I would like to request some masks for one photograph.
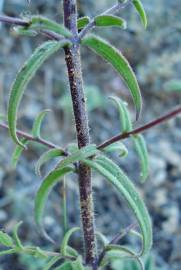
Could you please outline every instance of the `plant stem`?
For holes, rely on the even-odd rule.
[[[132,135],[134,135],[142,133],[149,129],[150,129],[158,125],[160,125],[165,122],[175,117],[180,114],[181,114],[181,106],[178,107],[164,115],[144,125],[129,132],[122,133],[115,136],[109,139],[98,146],[97,145],[97,149],[101,149],[100,150],[118,141],[128,138]]]
[[[29,134],[20,130],[17,130],[17,135],[19,135],[21,137],[28,139],[29,141],[33,141],[48,147],[48,148],[55,149],[53,148],[58,149],[60,149],[63,153],[64,156],[67,156],[68,154],[67,152],[62,149],[57,145],[56,145],[51,142],[41,138],[36,138]],[[9,129],[8,125],[4,123],[0,123],[0,127],[4,129],[9,130]]]
[[[70,87],[72,99],[73,107],[76,129],[77,139],[79,148],[82,148],[90,143],[89,131],[88,122],[88,118],[86,110],[86,101],[83,86],[80,52],[80,48],[77,27],[77,11],[76,0],[64,0],[64,23],[67,28],[71,31],[73,35],[72,42],[73,44],[71,48],[65,48],[65,58],[67,66]],[[90,168],[85,165],[80,163],[78,168],[79,180],[80,201],[81,215],[81,219],[83,231],[83,235],[85,256],[85,260],[86,264],[91,266],[93,270],[98,268],[96,267],[97,261],[97,254],[94,223],[94,213],[92,193],[91,172]]]

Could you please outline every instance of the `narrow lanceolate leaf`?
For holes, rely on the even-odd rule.
[[[120,157],[124,157],[128,155],[128,151],[126,147],[123,143],[119,142],[116,142],[104,148],[103,151],[107,153],[116,152],[118,152]]]
[[[43,213],[46,201],[48,196],[50,192],[58,181],[62,180],[64,175],[74,170],[70,167],[65,167],[58,170],[55,170],[48,175],[44,180],[41,185],[36,195],[35,202],[35,220],[37,224],[42,231],[46,236],[46,234],[43,229],[42,225],[42,221]]]
[[[15,242],[16,247],[21,248],[19,249],[23,249],[23,246],[19,237],[18,234],[19,229],[23,222],[21,220],[20,222],[16,224],[13,230],[13,238]]]
[[[141,179],[143,183],[147,178],[149,173],[149,163],[147,147],[143,136],[141,134],[132,136],[134,142],[135,148],[140,160],[141,166]]]
[[[10,134],[15,143],[20,145],[23,146],[23,145],[18,138],[16,134],[16,122],[17,112],[26,87],[37,71],[41,66],[44,62],[46,60],[54,53],[67,44],[67,41],[63,40],[62,42],[53,41],[49,41],[44,43],[39,47],[38,47],[21,69],[18,73],[14,82],[11,90],[8,108],[8,118],[9,128]]]
[[[37,162],[35,167],[35,171],[37,175],[41,176],[41,172],[40,170],[42,165],[52,159],[58,157],[62,156],[64,154],[63,150],[57,149],[52,149],[42,154]]]
[[[96,230],[96,235],[98,240],[103,244],[103,246],[104,248],[107,244],[108,246],[109,240],[105,237],[107,236],[104,236],[101,232],[97,231]]]
[[[62,160],[57,167],[58,168],[62,168],[73,163],[81,161],[89,157],[96,155],[99,151],[97,149],[95,144],[91,144],[89,145],[84,147],[78,150],[71,155]]]
[[[12,254],[17,253],[17,250],[15,249],[8,249],[10,250],[6,250],[0,251],[0,257],[3,256]]]
[[[87,269],[83,266],[81,257],[79,256],[76,260],[72,262],[72,270],[85,270]]]
[[[37,35],[37,32],[35,30],[31,30],[27,27],[18,26],[14,27],[13,28],[13,34],[18,35],[33,37]]]
[[[0,244],[5,246],[8,247],[12,247],[14,245],[13,240],[9,235],[1,231],[0,232]]]
[[[57,267],[52,270],[73,270],[72,267],[72,266],[71,262],[64,262],[64,263]]]
[[[53,266],[62,258],[60,257],[54,257],[51,259],[50,260],[42,270],[50,270],[52,267]]]
[[[33,124],[32,133],[32,135],[36,138],[40,138],[41,136],[41,129],[42,123],[47,113],[51,111],[47,109],[48,110],[45,110],[39,113],[36,118]]]
[[[67,253],[67,249],[69,240],[73,233],[74,233],[80,230],[80,229],[79,227],[75,227],[73,228],[72,228],[68,231],[67,232],[64,237],[61,245],[61,249],[60,251],[62,256],[68,256],[69,254]]]
[[[102,27],[113,26],[120,27],[124,29],[126,29],[127,25],[126,21],[123,19],[119,17],[111,15],[102,15],[95,17],[95,25],[98,26]]]
[[[13,152],[11,161],[13,168],[16,168],[18,162],[21,155],[24,150],[24,147],[20,146],[21,145],[16,145],[14,152]],[[20,140],[23,145],[27,145],[28,144],[28,140],[25,138],[24,138]]]
[[[82,44],[87,46],[97,53],[99,55],[104,59],[110,63],[115,69],[123,79],[128,87],[132,95],[136,109],[136,118],[138,119],[139,116],[141,111],[142,105],[142,99],[140,89],[135,75],[131,67],[126,59],[119,50],[118,50],[109,43],[106,41],[92,34],[91,34],[87,36],[82,40]]]
[[[123,195],[127,202],[130,208],[131,208],[135,215],[140,226],[142,235],[143,237],[142,249],[139,255],[143,255],[148,253],[152,245],[152,227],[150,218],[148,212],[144,203],[142,199],[136,190],[134,186],[127,176],[125,174],[116,164],[106,157],[102,156],[100,156],[92,160],[86,160],[84,161],[87,165],[96,170],[102,175],[106,177],[106,178],[112,185],[116,187],[117,191],[119,191],[121,195]]]
[[[143,263],[139,257],[130,249],[126,247],[117,245],[108,245],[105,249],[105,257],[103,258],[102,265],[104,265],[104,266],[111,262],[111,261],[120,260],[124,258],[128,258],[129,257],[135,260],[138,264],[141,270],[144,270],[144,266]]]
[[[87,16],[83,16],[85,17],[82,17],[77,20],[77,24],[78,30],[80,30],[84,28],[90,21],[90,18]]]
[[[131,131],[133,129],[130,115],[127,107],[127,103],[123,101],[120,98],[112,96],[109,98],[114,101],[118,109],[120,119],[120,123],[121,129],[123,133]]]
[[[133,4],[135,7],[137,11],[140,16],[142,22],[145,28],[147,27],[147,22],[148,24],[147,20],[147,16],[143,5],[141,1],[139,0],[132,0]]]
[[[64,36],[65,37],[71,37],[72,35],[70,31],[62,25],[57,23],[56,22],[49,19],[45,17],[41,16],[32,16],[31,20],[28,27],[30,31],[31,30],[38,30],[36,31],[43,30],[48,30]]]
[[[141,168],[141,178],[142,182],[144,182],[148,176],[149,170],[149,164],[147,147],[143,136],[141,135],[140,135],[131,136],[131,137],[134,143],[135,149],[137,153],[140,160]],[[122,132],[129,132],[134,129],[131,121],[131,117],[127,107],[126,103],[124,102],[119,98],[115,97],[111,97],[111,98],[116,104],[118,108],[119,112],[120,120],[120,124]]]

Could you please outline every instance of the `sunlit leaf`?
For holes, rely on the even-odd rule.
[[[86,158],[93,156],[98,153],[98,151],[95,144],[91,144],[89,145],[84,147],[78,150],[71,155],[70,155],[61,161],[57,167],[57,168],[61,168],[76,162],[84,160]]]
[[[41,166],[45,164],[48,161],[54,158],[62,156],[64,154],[63,150],[59,149],[52,149],[50,150],[49,150],[41,155],[39,159],[36,164],[35,169],[36,174],[40,176],[41,176],[41,171],[40,173]]]
[[[54,53],[67,44],[67,41],[64,40],[60,42],[54,41],[49,41],[44,43],[39,47],[37,48],[18,73],[12,87],[10,95],[8,110],[8,118],[9,128],[10,134],[15,143],[20,145],[23,146],[23,145],[19,140],[16,133],[16,122],[17,112],[26,87],[35,74],[36,72],[45,61],[46,60]]]
[[[13,239],[7,234],[1,231],[0,232],[0,244],[5,246],[8,247],[12,247],[14,243],[13,244]]]
[[[139,0],[132,0],[133,4],[135,7],[138,13],[139,14],[144,27],[146,28],[147,26],[147,22],[148,24],[147,20],[147,16],[143,5],[141,1]]]
[[[132,136],[133,142],[134,140],[135,148],[136,150],[140,160],[141,166],[141,179],[143,183],[147,178],[149,173],[149,166],[148,153],[146,144],[144,138],[141,134],[136,135]]]
[[[124,157],[128,155],[128,151],[126,147],[123,143],[119,142],[116,142],[104,148],[103,151],[107,153],[116,152],[118,152],[120,157]]]
[[[15,242],[15,244],[18,248],[23,249],[23,246],[20,239],[18,235],[18,231],[23,222],[21,221],[15,225],[13,229],[13,238]]]
[[[144,255],[144,254],[148,253],[152,245],[152,227],[150,218],[148,212],[144,203],[138,192],[136,190],[133,184],[121,169],[112,161],[106,157],[102,156],[100,156],[92,160],[88,160],[84,161],[85,163],[86,164],[97,171],[102,175],[114,186],[115,186],[117,191],[125,198],[128,203],[129,207],[131,208],[135,215],[140,226],[143,238],[143,242],[142,249],[140,253],[140,255]]]
[[[143,263],[139,257],[130,249],[126,247],[117,245],[108,245],[105,249],[105,257],[103,259],[102,264],[103,266],[107,265],[110,261],[121,260],[125,258],[130,258],[135,259],[139,266],[139,269],[144,270],[144,266]]]
[[[42,136],[40,135],[42,123],[47,113],[51,111],[49,110],[45,110],[41,112],[37,115],[37,116],[33,124],[32,133],[33,137],[38,138],[39,138]]]
[[[120,122],[121,129],[123,133],[131,131],[133,129],[130,115],[127,107],[127,103],[123,101],[119,98],[114,96],[111,96],[110,99],[114,101],[117,106],[119,112]]]
[[[29,23],[28,29],[31,30],[38,30],[36,31],[44,30],[48,30],[56,33],[61,35],[65,37],[71,37],[72,35],[70,31],[61,24],[59,24],[56,22],[45,17],[36,15],[38,16],[32,16],[31,21]]]
[[[82,44],[87,46],[90,48],[99,55],[105,60],[109,62],[115,69],[123,79],[128,87],[132,95],[136,109],[136,118],[137,120],[139,116],[141,111],[142,105],[142,99],[140,89],[135,75],[131,67],[126,59],[119,50],[118,50],[109,43],[106,41],[92,34],[91,34],[87,36],[82,40]]]
[[[57,182],[62,180],[64,175],[74,170],[70,167],[65,167],[58,170],[55,170],[49,174],[48,175],[43,181],[36,195],[35,202],[35,220],[38,226],[42,232],[47,237],[46,233],[43,229],[42,225],[42,221],[43,213],[46,201],[48,196],[50,192],[53,188]]]
[[[67,251],[68,243],[72,234],[80,230],[80,229],[79,227],[76,227],[72,228],[68,231],[67,232],[64,237],[61,245],[61,250],[60,248],[61,255],[66,257],[66,256],[70,254],[67,254]]]
[[[77,20],[77,24],[78,30],[80,30],[84,28],[90,21],[90,18],[87,16],[83,16],[85,17],[82,17]]]
[[[117,16],[109,15],[99,15],[101,16],[96,16],[94,20],[95,20],[95,25],[98,26],[102,27],[113,26],[120,27],[124,29],[126,29],[127,25],[126,21],[123,19]]]
[[[11,163],[14,169],[15,168],[16,168],[18,162],[21,155],[24,150],[24,147],[20,146],[21,145],[16,145],[15,149],[12,155],[11,162]],[[24,138],[20,140],[23,145],[27,145],[28,144],[28,140],[25,138]]]

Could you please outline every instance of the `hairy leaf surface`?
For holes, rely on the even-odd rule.
[[[0,231],[0,244],[5,246],[8,247],[12,247],[13,245],[13,239],[7,234],[2,231]]]
[[[82,44],[87,46],[99,55],[105,60],[109,62],[115,69],[123,79],[128,87],[132,95],[133,99],[136,109],[136,118],[138,119],[139,116],[141,111],[142,105],[142,99],[140,89],[135,75],[132,69],[127,60],[122,54],[122,53],[106,41],[92,34],[91,34],[87,36],[82,40]]]
[[[95,25],[98,26],[102,27],[113,26],[120,27],[124,29],[126,29],[127,25],[126,21],[123,19],[117,16],[109,15],[99,15],[101,16],[96,16],[94,20],[95,20]]]
[[[116,142],[104,148],[103,151],[107,153],[116,152],[118,152],[120,157],[124,157],[128,155],[128,151],[126,147],[123,143],[119,142]]]
[[[150,218],[148,212],[142,199],[136,190],[134,186],[127,176],[125,174],[116,164],[106,157],[102,156],[100,156],[93,160],[88,160],[84,161],[87,165],[96,170],[106,178],[112,185],[116,187],[117,191],[119,191],[124,197],[128,203],[129,207],[131,208],[135,215],[137,219],[140,226],[143,237],[143,245],[140,254],[141,255],[148,253],[152,245],[152,227]]]
[[[54,53],[67,44],[67,41],[63,40],[62,42],[53,41],[49,41],[44,43],[39,47],[37,48],[18,73],[14,82],[11,90],[8,108],[8,121],[10,134],[15,143],[20,145],[23,146],[23,145],[18,138],[16,132],[16,122],[17,112],[26,87],[37,71],[45,61],[46,60]]]
[[[71,37],[72,35],[70,31],[63,25],[59,24],[56,22],[45,17],[41,16],[32,16],[30,23],[30,25],[28,27],[29,30],[38,30],[36,31],[43,30],[48,30],[56,33],[61,35],[65,37]]]

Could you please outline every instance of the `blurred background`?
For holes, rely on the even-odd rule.
[[[142,116],[135,127],[155,118],[181,103],[181,24],[180,20],[181,8],[180,0],[171,1],[163,0],[143,0],[149,21],[148,30],[144,30],[133,7],[129,7],[118,14],[128,21],[128,30],[124,31],[116,28],[108,29],[99,29],[94,32],[109,40],[120,49],[129,60],[137,75],[142,91],[144,103]],[[147,205],[153,221],[154,235],[153,255],[156,265],[154,269],[166,269],[179,270],[181,263],[181,228],[180,224],[181,190],[181,118],[179,117],[161,126],[148,131],[145,135],[150,157],[150,176],[145,185],[139,185],[139,163],[130,143],[126,141],[129,152],[128,158],[122,159],[115,155],[114,159],[121,165],[135,183],[143,196]],[[12,166],[11,159],[14,146],[6,131],[1,129],[0,134],[0,227],[9,232],[18,221],[22,220],[23,224],[20,230],[21,239],[27,244],[39,245],[48,249],[52,246],[39,235],[33,219],[34,196],[42,180],[34,174],[34,166],[39,156],[47,149],[37,144],[31,144],[28,150],[24,152],[15,171]],[[41,69],[28,87],[20,107],[18,127],[26,131],[30,132],[35,118],[40,111],[48,108],[52,110],[47,116],[42,129],[42,136],[62,146],[75,141],[75,133],[63,52],[51,58]],[[130,110],[134,120],[134,108],[128,91],[116,73],[97,56],[83,47],[82,54],[84,82],[88,100],[90,130],[92,142],[99,143],[120,132],[120,127],[118,113],[108,97],[115,94],[128,102]],[[0,114],[6,114],[10,86],[19,68],[32,52],[45,38],[16,37],[9,26],[0,23]],[[130,224],[133,220],[125,202],[120,199],[112,188],[99,176],[95,174],[93,178],[97,230],[101,230],[110,240],[121,229]],[[54,0],[32,0],[29,6],[26,0],[0,0],[0,14],[5,14],[11,16],[21,16],[30,14],[43,14],[60,22],[62,21],[62,1]],[[62,238],[61,198],[60,197],[61,187],[57,186],[50,196],[47,205],[44,220],[46,229],[53,239],[58,239],[57,248]],[[0,258],[0,270],[14,270],[37,270],[42,269],[44,261],[25,256],[9,256]],[[79,225],[79,207],[77,182],[73,178],[68,183],[68,204],[69,226]],[[89,0],[85,1],[79,0],[79,16],[85,15],[94,16],[112,5],[114,1],[110,0],[94,1]],[[137,239],[133,237],[127,237],[122,240],[122,244],[127,243],[137,246]],[[51,169],[55,163],[53,162],[42,168],[44,173]],[[75,238],[73,243],[81,248],[81,238]],[[111,269],[120,270],[120,265],[114,265]]]

